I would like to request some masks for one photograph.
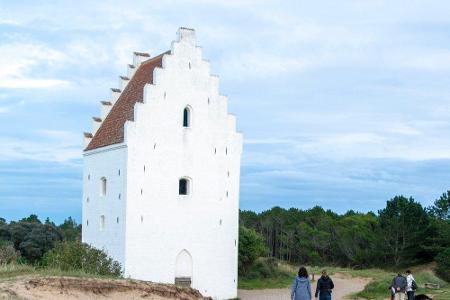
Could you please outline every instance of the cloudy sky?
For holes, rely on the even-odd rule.
[[[90,131],[91,117],[99,115],[99,101],[110,98],[109,88],[117,86],[118,76],[125,73],[133,51],[146,51],[155,55],[169,48],[179,26],[194,27],[205,57],[211,61],[213,72],[221,76],[221,93],[229,96],[229,111],[237,115],[239,129],[245,136],[241,184],[241,208],[260,211],[274,206],[308,208],[318,205],[341,212],[351,209],[362,211],[376,211],[384,206],[387,199],[399,194],[412,196],[426,206],[450,187],[450,6],[449,1],[390,1],[386,0],[328,1],[140,1],[76,1],[76,5],[65,1],[0,1],[0,216],[10,220],[36,213],[42,218],[49,217],[59,222],[69,215],[80,219],[81,209],[82,131]]]

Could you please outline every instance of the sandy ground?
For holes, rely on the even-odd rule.
[[[54,300],[65,299],[69,300],[90,299],[111,299],[115,300],[130,299],[144,299],[153,300],[174,299],[189,300],[212,299],[210,298],[203,298],[201,294],[196,290],[189,288],[180,288],[173,285],[156,284],[149,282],[129,280],[88,279],[84,278],[64,277],[32,277],[29,276],[10,279],[0,282],[0,299],[21,299],[32,300],[43,299]]]
[[[356,292],[361,291],[370,280],[366,278],[353,278],[349,276],[342,274],[335,274],[331,277],[335,285],[332,298],[334,300],[338,300],[345,299],[346,296]],[[238,297],[242,300],[290,300],[290,289],[265,289],[261,290],[238,290]],[[312,286],[314,293],[316,286],[316,282],[314,282]],[[316,278],[320,278],[317,275]],[[314,298],[314,294],[312,295]]]

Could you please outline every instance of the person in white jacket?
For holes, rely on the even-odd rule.
[[[413,287],[413,282],[415,282],[414,278],[410,270],[407,270],[406,273],[407,277],[406,275],[407,287],[406,285],[407,300],[414,300],[414,297],[415,291]]]

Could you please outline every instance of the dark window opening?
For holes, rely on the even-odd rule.
[[[188,180],[186,179],[180,179],[179,182],[179,195],[188,195]]]
[[[184,107],[183,116],[183,127],[190,127],[190,112],[188,107],[186,107],[185,109]]]

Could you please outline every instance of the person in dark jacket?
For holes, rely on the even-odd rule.
[[[330,277],[328,275],[326,270],[322,270],[322,276],[318,279],[315,295],[316,300],[319,297],[320,300],[331,300],[332,290],[334,288],[334,284]]]
[[[298,276],[294,279],[291,290],[291,300],[310,300],[312,299],[311,290],[311,285],[310,285],[308,273],[305,267],[300,267],[298,272]]]
[[[392,282],[392,287],[394,288],[395,294],[395,300],[405,300],[406,289],[407,285],[407,281],[405,277],[400,273],[398,273],[396,277],[395,276]]]

